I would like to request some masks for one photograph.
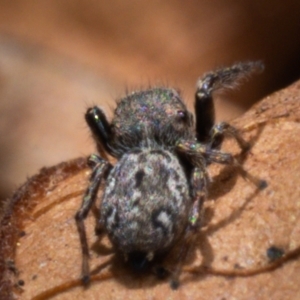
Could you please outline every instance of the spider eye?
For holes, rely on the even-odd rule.
[[[178,118],[184,122],[187,122],[188,118],[187,112],[186,112],[182,110],[178,110],[177,112],[177,116],[180,117]]]

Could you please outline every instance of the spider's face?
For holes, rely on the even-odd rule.
[[[115,115],[111,125],[112,135],[111,146],[117,151],[121,152],[121,154],[132,149],[147,147],[155,145],[161,145],[170,147],[174,147],[180,139],[188,139],[194,137],[194,126],[193,117],[186,107],[179,95],[174,89],[160,88],[155,88],[150,90],[135,92],[127,96],[120,101],[115,111]]]

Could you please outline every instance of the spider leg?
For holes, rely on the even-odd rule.
[[[247,172],[231,153],[223,152],[219,150],[212,149],[207,153],[209,161],[221,164],[233,165],[238,170],[240,174],[244,179],[249,181],[254,184],[257,188],[262,189],[264,189],[267,185],[266,181],[258,178]]]
[[[246,141],[244,139],[237,129],[231,125],[225,122],[221,122],[213,126],[210,133],[210,139],[209,143],[212,149],[219,149],[225,137],[228,136],[234,138],[243,152],[249,150],[250,146],[250,144]]]
[[[204,142],[208,140],[211,129],[215,122],[215,112],[211,86],[213,85],[212,78],[209,72],[203,78],[198,80],[197,85],[197,89],[195,95],[195,102],[194,106],[196,117],[196,126],[197,140],[200,142]]]
[[[109,145],[109,141],[111,136],[111,128],[109,123],[104,113],[101,109],[96,106],[95,107],[89,108],[86,113],[85,115],[85,119],[92,132],[94,139],[96,142],[97,148],[99,152],[99,153],[103,153],[103,149],[109,153],[109,154],[113,155],[113,152]]]
[[[192,188],[194,196],[193,204],[190,212],[189,219],[189,227],[197,229],[202,226],[201,225],[202,215],[203,209],[203,204],[205,200],[207,197],[207,191],[209,180],[209,176],[206,170],[206,168],[205,164],[201,164],[201,166],[195,168],[192,175]]]
[[[208,145],[195,142],[185,142],[177,144],[177,150],[188,157],[193,164],[198,161],[204,158],[207,164],[212,163],[231,165],[237,168],[242,177],[247,180],[254,184],[258,189],[264,189],[267,185],[266,181],[257,178],[249,173],[243,168],[232,154],[215,149],[213,149]]]
[[[237,168],[243,178],[253,183],[258,189],[263,189],[267,186],[266,182],[257,178],[246,171],[238,162],[231,153],[223,152],[216,149],[212,149],[209,144],[203,144],[192,141],[185,141],[187,142],[182,142],[177,145],[176,150],[182,155],[188,158],[192,165],[196,166],[192,174],[192,189],[194,198],[189,217],[188,224],[184,237],[184,243],[179,252],[178,257],[178,263],[175,270],[172,275],[171,286],[175,290],[179,284],[178,278],[182,269],[182,263],[187,255],[190,248],[193,245],[197,235],[198,230],[201,226],[201,222],[203,210],[203,204],[207,196],[207,192],[209,180],[209,176],[206,170],[206,165],[213,162],[221,164],[232,165]],[[235,133],[235,128],[230,126],[226,127],[226,122],[224,126],[231,134],[231,129],[234,135]],[[242,148],[244,140],[237,134],[237,140],[240,145],[240,139],[242,139],[241,146]]]
[[[197,88],[195,96],[195,103],[196,125],[197,138],[199,142],[206,142],[210,137],[210,132],[213,127],[215,119],[214,107],[213,100],[213,92],[225,88],[230,88],[235,86],[242,79],[250,75],[254,71],[259,71],[263,69],[263,63],[259,62],[250,62],[238,63],[228,68],[222,68],[212,72],[206,73],[203,77],[198,80],[197,84]]]
[[[85,285],[89,282],[90,276],[88,258],[89,260],[89,252],[84,221],[96,199],[98,190],[102,179],[106,174],[105,174],[109,169],[111,167],[110,163],[106,161],[97,155],[94,154],[89,157],[89,162],[93,169],[92,173],[90,177],[90,184],[84,195],[82,203],[80,208],[77,212],[75,216],[76,223],[78,231],[80,238],[81,247],[82,251],[82,281]]]
[[[197,167],[193,171],[192,177],[193,203],[189,214],[188,225],[185,232],[184,237],[184,242],[178,254],[177,259],[176,269],[172,274],[171,282],[171,286],[174,290],[178,287],[179,283],[179,278],[182,268],[182,263],[184,262],[187,255],[196,238],[198,230],[201,226],[201,223],[203,211],[203,204],[207,196],[207,188],[209,180],[209,177],[204,164],[204,160],[200,160]]]

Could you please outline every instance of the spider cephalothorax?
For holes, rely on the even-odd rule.
[[[235,138],[242,150],[248,149],[248,145],[235,128],[226,123],[214,124],[214,110],[212,94],[216,89],[229,86],[252,71],[262,67],[260,62],[246,62],[205,74],[198,82],[195,97],[195,125],[192,115],[187,109],[177,90],[166,88],[154,88],[131,93],[119,101],[110,124],[102,110],[95,106],[87,110],[86,119],[99,148],[103,148],[118,160],[114,166],[94,153],[89,159],[93,170],[90,180],[90,185],[85,194],[81,208],[76,215],[76,219],[81,241],[83,256],[82,276],[85,283],[89,280],[88,249],[84,225],[84,220],[95,200],[102,177],[106,180],[100,211],[100,218],[97,223],[97,232],[106,232],[116,250],[124,256],[125,260],[129,260],[134,268],[141,269],[157,256],[166,253],[180,240],[188,245],[200,225],[202,206],[206,196],[209,180],[207,165],[211,163],[231,164],[236,166],[244,176],[257,185],[261,182],[244,171],[231,154],[219,150],[224,137],[228,135]],[[187,251],[181,251],[178,259],[183,260]],[[179,273],[178,269],[173,275],[174,282]]]

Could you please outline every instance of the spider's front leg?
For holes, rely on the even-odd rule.
[[[219,148],[223,140],[224,134],[227,133],[235,137],[242,149],[247,148],[248,145],[246,145],[241,137],[235,131],[233,127],[226,123],[222,123],[214,127],[215,120],[215,116],[213,100],[213,93],[216,91],[233,87],[242,79],[248,76],[255,71],[259,71],[263,69],[263,64],[260,62],[246,62],[242,63],[238,63],[228,68],[217,69],[216,71],[207,73],[197,81],[197,88],[195,96],[196,131],[197,135],[197,140],[200,142],[205,142],[212,141],[211,146],[214,148]]]
[[[89,163],[92,167],[93,171],[90,177],[90,184],[84,195],[81,207],[78,211],[75,216],[77,228],[79,233],[82,252],[82,280],[85,285],[89,282],[90,275],[88,259],[89,259],[89,252],[84,221],[96,199],[98,190],[101,183],[101,179],[104,177],[111,166],[109,162],[106,161],[97,155],[94,154],[89,157]]]
[[[79,233],[82,252],[82,280],[84,284],[88,283],[90,278],[89,265],[88,261],[89,257],[89,252],[84,221],[96,199],[98,190],[101,183],[102,178],[107,176],[109,169],[112,167],[110,163],[99,156],[94,154],[89,157],[88,162],[92,169],[92,173],[90,177],[90,184],[86,191],[80,208],[75,216],[77,228]],[[104,149],[111,155],[112,151],[109,145],[109,141],[111,137],[111,128],[103,111],[96,106],[88,109],[85,115],[86,122],[90,128],[100,153]],[[98,226],[95,230],[99,230]]]
[[[93,107],[88,109],[85,115],[85,119],[93,135],[93,137],[96,142],[97,148],[99,152],[99,153],[103,153],[103,149],[104,150],[108,153],[114,156],[113,153],[112,149],[110,146],[109,142],[112,135],[111,128],[111,127],[106,117],[106,116],[102,110],[96,106]]]

